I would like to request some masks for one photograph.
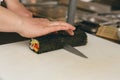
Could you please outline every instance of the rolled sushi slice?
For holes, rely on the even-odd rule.
[[[30,44],[30,49],[37,53],[38,53],[40,48],[39,41],[36,39],[31,39]]]

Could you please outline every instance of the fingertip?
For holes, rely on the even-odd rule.
[[[74,31],[70,30],[67,30],[68,34],[72,36],[74,35]]]
[[[24,12],[24,16],[28,17],[32,17],[33,13],[32,15],[32,12]]]
[[[73,26],[73,30],[76,30],[76,27]]]
[[[72,31],[71,35],[74,36],[74,32]]]

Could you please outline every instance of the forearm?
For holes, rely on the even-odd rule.
[[[18,5],[15,3],[19,3],[19,0],[4,0],[7,5],[8,8],[14,5]]]
[[[1,13],[0,20],[0,32],[17,32],[17,31],[19,27],[16,27],[20,24],[21,24],[22,21],[21,20],[20,16],[19,16],[8,10],[0,6],[0,15]]]
[[[7,8],[15,13],[25,17],[32,17],[32,12],[31,12],[28,10],[27,10],[25,6],[21,3],[20,2],[19,0],[5,0],[6,5],[7,3]]]
[[[19,2],[19,0],[4,0],[5,2],[11,4],[17,2]]]

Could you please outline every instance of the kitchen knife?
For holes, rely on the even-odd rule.
[[[64,47],[64,49],[70,52],[75,54],[84,58],[89,58],[86,56],[81,52],[76,49],[70,45],[69,44],[65,44]]]
[[[74,25],[75,16],[77,3],[77,0],[69,0],[68,12],[67,17],[67,22],[71,24],[72,25]],[[70,45],[69,44],[65,44],[64,47],[64,49],[70,52],[85,58],[89,58],[86,56],[82,53]]]

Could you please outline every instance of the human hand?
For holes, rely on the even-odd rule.
[[[19,24],[17,29],[19,30],[17,31],[21,36],[25,37],[30,38],[41,36],[54,32],[58,31],[63,30],[67,31],[70,35],[74,35],[74,32],[73,32],[75,29],[76,28],[71,25],[67,23],[59,21],[49,21],[48,19],[40,18],[27,18],[23,17],[22,20],[22,22],[20,26]]]

